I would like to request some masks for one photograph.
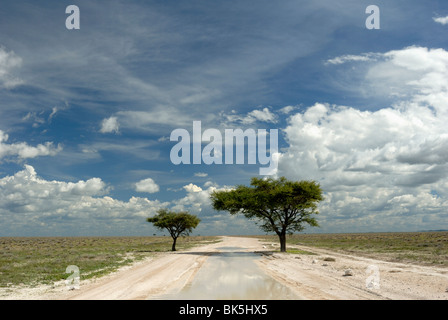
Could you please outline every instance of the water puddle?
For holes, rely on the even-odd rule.
[[[242,248],[236,247],[219,247],[220,252],[210,256],[196,275],[193,281],[182,289],[179,293],[162,297],[162,299],[189,299],[194,300],[198,299],[209,300],[280,300],[301,299],[287,287],[276,281],[264,273],[254,261],[261,258],[258,254],[251,252],[245,252]]]

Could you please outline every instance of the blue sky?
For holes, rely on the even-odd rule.
[[[279,155],[278,175],[297,180],[314,179],[321,183],[327,199],[320,205],[320,228],[305,230],[311,232],[411,231],[448,228],[448,132],[446,128],[448,117],[448,7],[445,1],[277,1],[15,1],[5,0],[0,11],[0,206],[0,236],[151,235],[157,231],[144,220],[161,208],[190,211],[203,219],[194,234],[260,234],[254,222],[212,210],[208,197],[211,191],[249,183],[250,178],[259,174],[259,165],[175,165],[170,162],[171,132],[177,127],[192,131],[193,121],[201,121],[203,128],[279,129]],[[80,30],[68,30],[65,26],[67,5],[76,4],[80,11]],[[374,3],[380,10],[380,30],[366,29],[366,7]]]

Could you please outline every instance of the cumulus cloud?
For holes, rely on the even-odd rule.
[[[140,181],[135,184],[135,190],[138,192],[155,193],[159,191],[160,189],[153,179],[149,178],[148,178]]]
[[[281,156],[279,164],[279,174],[299,179],[314,179],[319,181],[326,192],[326,199],[322,206],[323,217],[328,225],[343,231],[346,225],[356,226],[361,230],[383,230],[387,228],[419,230],[436,226],[446,226],[448,203],[446,196],[448,192],[448,135],[446,128],[448,117],[448,52],[442,49],[430,49],[418,47],[410,47],[381,54],[381,59],[371,64],[365,75],[372,85],[377,84],[385,94],[394,94],[399,90],[401,95],[391,107],[370,111],[363,111],[352,107],[319,103],[314,104],[303,112],[292,115],[284,131],[289,147]]]
[[[323,207],[328,214],[328,220],[342,223],[342,218],[348,218],[365,222],[366,226],[381,228],[386,223],[380,223],[388,213],[389,224],[392,218],[399,220],[394,226],[405,225],[421,226],[423,214],[433,214],[437,207],[439,213],[446,211],[448,202],[436,195],[448,194],[446,186],[448,163],[447,151],[448,136],[441,121],[428,110],[414,109],[400,110],[389,108],[374,112],[362,111],[346,107],[317,104],[308,109],[304,114],[293,115],[285,132],[290,146],[280,159],[279,169],[281,173],[301,179],[315,179],[320,181],[325,191],[329,194]],[[403,219],[400,215],[405,213],[414,216]],[[446,217],[439,215],[438,219],[442,223]]]
[[[254,221],[249,220],[242,215],[231,215],[227,212],[218,212],[213,209],[210,197],[212,192],[217,191],[232,190],[234,186],[221,186],[216,183],[211,181],[207,181],[201,186],[190,183],[182,188],[187,192],[185,196],[170,202],[171,209],[181,211],[187,210],[191,213],[200,216],[201,222],[195,232],[202,234],[233,234],[259,234],[260,230]]]
[[[203,191],[201,187],[198,186],[191,183],[183,187],[187,192],[191,193],[195,193]]]
[[[417,47],[413,46],[400,50],[394,50],[383,54],[383,60],[370,68],[366,75],[367,84],[369,85],[373,93],[384,94],[397,97],[406,101],[412,99],[418,102],[432,103],[434,101],[436,105],[442,109],[446,109],[441,102],[435,100],[445,99],[448,86],[448,52],[443,49],[430,49],[423,47]]]
[[[14,69],[18,68],[22,66],[22,59],[18,56],[12,51],[8,51],[4,48],[0,46],[0,87],[10,89],[22,84],[24,81],[17,77],[13,73]]]
[[[227,190],[230,188],[226,186],[220,187],[210,182],[206,182],[203,188],[192,183],[184,186],[183,188],[187,193],[185,197],[172,201],[173,209],[178,210],[190,210],[197,213],[202,211],[205,208],[211,209],[210,194],[216,190]]]
[[[415,46],[411,46],[398,50],[394,50],[384,53],[369,53],[364,55],[354,56],[345,56],[334,58],[332,64],[342,64],[349,61],[356,62],[361,65],[365,66],[365,68],[346,68],[342,69],[346,78],[354,79],[351,83],[350,80],[343,84],[353,92],[363,92],[364,94],[373,98],[384,96],[407,102],[412,99],[418,102],[433,103],[434,100],[440,106],[440,99],[444,99],[446,94],[448,82],[447,68],[448,54],[446,50],[439,48],[430,48]],[[417,99],[425,99],[425,101],[419,100]]]
[[[444,129],[443,123],[431,111],[416,107],[403,110],[391,108],[387,108],[372,112],[368,111],[361,111],[354,108],[317,103],[302,114],[297,114],[291,117],[288,126],[285,130],[290,144],[289,150],[294,151],[294,155],[300,155],[302,167],[306,164],[308,173],[327,172],[334,173],[339,171],[344,173],[344,179],[355,182],[360,180],[364,181],[369,176],[375,178],[376,173],[385,174],[392,174],[401,171],[408,173],[414,172],[427,175],[429,166],[447,164],[448,160],[445,149],[448,137]],[[287,158],[289,154],[283,154],[283,160]],[[366,174],[365,178],[359,179],[361,174]]]
[[[228,230],[239,230],[243,227],[249,228],[254,227],[252,223],[243,218],[230,217],[227,213],[216,213],[211,209],[210,194],[215,190],[225,190],[229,187],[219,187],[216,183],[206,182],[203,187],[191,183],[183,187],[185,195],[167,202],[132,196],[128,201],[119,200],[109,196],[110,188],[102,179],[95,177],[90,179],[73,182],[49,180],[40,178],[33,166],[25,165],[24,169],[11,176],[0,177],[0,223],[3,234],[11,234],[36,233],[40,235],[59,233],[64,230],[81,234],[100,234],[110,232],[114,234],[121,230],[122,234],[129,234],[130,228],[135,232],[145,232],[146,228],[150,228],[145,219],[156,214],[159,209],[166,208],[177,211],[186,210],[201,217],[202,221],[198,232],[205,234],[212,232],[222,232],[222,224],[226,225]],[[142,184],[144,192],[155,191],[148,186],[154,186],[148,178]]]
[[[45,202],[51,202],[54,200],[63,198],[65,199],[76,198],[84,196],[96,196],[105,194],[108,191],[104,182],[98,178],[93,178],[86,181],[79,181],[75,183],[71,182],[53,181],[47,181],[38,177],[34,168],[26,164],[24,170],[18,172],[13,176],[8,176],[0,179],[0,186],[2,189],[2,202],[3,208],[7,207],[11,208],[16,204],[23,204],[21,203],[31,204],[35,207],[38,207],[37,202],[32,200],[42,200],[41,205],[45,205]]]
[[[100,178],[93,178],[76,182],[51,181],[40,178],[32,166],[26,165],[24,169],[11,176],[7,176],[0,179],[0,219],[2,226],[13,226],[32,229],[36,227],[50,229],[55,226],[70,225],[71,229],[75,225],[87,230],[98,223],[104,227],[122,221],[135,218],[139,221],[156,213],[157,210],[169,204],[157,200],[151,201],[145,198],[132,197],[127,201],[121,201],[106,195],[110,190]]]
[[[109,117],[111,118],[103,119],[103,120],[101,124],[100,132],[103,133],[113,133],[111,132],[118,133],[119,131],[119,125],[117,117]]]
[[[47,142],[44,144],[40,144],[36,146],[31,146],[24,142],[10,144],[6,143],[9,138],[9,136],[0,129],[0,159],[8,157],[18,157],[21,159],[34,158],[40,156],[53,156],[62,150],[62,147],[59,145],[55,148],[52,142]]]

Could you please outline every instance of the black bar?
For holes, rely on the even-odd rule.
[[[446,310],[447,301],[412,300],[406,301],[389,300],[385,301],[373,300],[362,300],[358,301],[346,300],[268,300],[151,300],[125,301],[99,300],[67,301],[45,300],[10,300],[8,301],[0,301],[0,307],[5,316],[11,311],[13,315],[22,317],[28,313],[29,316],[62,319],[68,317],[81,320],[90,319],[104,320],[109,318],[123,320],[131,319],[160,320],[187,319],[274,319],[278,320],[287,319],[333,319],[337,318],[350,319],[361,319],[368,317],[381,319],[390,318],[395,316],[402,320],[405,315],[415,316],[417,313],[424,312],[425,318],[438,317]]]

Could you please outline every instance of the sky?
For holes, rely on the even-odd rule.
[[[193,135],[193,121],[200,121],[202,130],[215,129],[224,134],[226,129],[267,130],[266,139],[278,130],[277,168],[270,177],[285,177],[291,180],[314,180],[321,184],[326,199],[319,204],[318,228],[307,228],[304,232],[376,232],[448,229],[448,9],[446,0],[389,0],[293,1],[237,0],[140,1],[134,0],[57,1],[3,0],[0,12],[0,194],[0,236],[144,236],[162,233],[145,221],[160,209],[185,210],[200,217],[201,222],[192,235],[263,234],[254,221],[213,210],[209,198],[211,192],[249,184],[252,177],[267,177],[260,174],[261,163],[174,164],[169,154],[178,142],[170,137],[176,128]],[[75,19],[75,11],[65,11],[70,4],[79,8],[79,21]],[[365,9],[373,4],[377,6],[377,14]],[[78,21],[79,28],[67,28]],[[202,148],[211,141],[203,138]]]

